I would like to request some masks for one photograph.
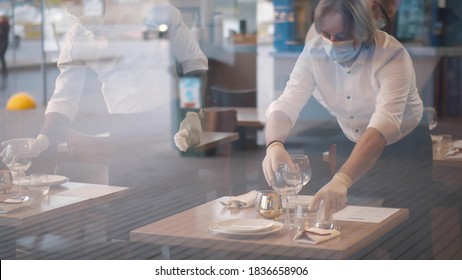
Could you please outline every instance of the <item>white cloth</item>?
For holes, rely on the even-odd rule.
[[[60,113],[73,120],[78,110],[80,98],[85,82],[86,72],[89,68],[96,73],[102,85],[102,91],[108,111],[112,114],[119,114],[140,113],[155,109],[158,104],[159,94],[166,94],[164,89],[171,87],[165,79],[166,73],[170,70],[158,65],[170,65],[171,53],[182,65],[185,73],[197,70],[207,70],[208,61],[187,26],[183,23],[178,10],[172,6],[169,10],[178,11],[172,15],[175,19],[170,19],[172,24],[168,31],[168,40],[145,40],[141,39],[144,23],[143,8],[138,9],[137,14],[130,10],[120,14],[117,22],[102,23],[88,31],[78,20],[67,34],[59,56],[58,63],[60,74],[56,80],[55,91],[47,107],[46,114],[52,112]],[[130,25],[122,24],[128,20]],[[150,19],[155,15],[149,14]]]
[[[382,31],[377,31],[374,46],[364,47],[351,67],[344,67],[330,59],[323,50],[322,36],[318,35],[307,43],[296,63],[283,93],[278,99],[272,102],[266,112],[267,116],[276,111],[284,112],[294,125],[300,112],[312,95],[336,118],[342,130],[349,139],[356,142],[368,127],[377,128],[385,138],[388,144],[396,142],[405,136],[416,127],[422,116],[423,106],[416,87],[415,74],[410,56],[405,49],[396,39]]]
[[[305,231],[300,231],[295,234],[294,239],[295,242],[311,244],[318,244],[327,241],[336,237],[340,236],[340,231],[333,229],[326,230],[324,229],[314,228],[312,227]]]
[[[257,198],[258,191],[254,190],[253,190],[249,192],[238,196],[232,196],[228,199],[222,202],[225,206],[229,207],[233,207],[244,208],[252,206],[255,204],[256,196]]]

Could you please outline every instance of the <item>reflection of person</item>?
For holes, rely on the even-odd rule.
[[[301,110],[312,95],[335,117],[343,132],[337,143],[337,154],[342,165],[333,178],[318,191],[312,201],[310,208],[315,210],[323,199],[325,206],[324,216],[332,218],[333,213],[345,205],[348,193],[354,193],[354,189],[364,195],[378,194],[385,200],[383,205],[397,207],[410,207],[417,202],[415,194],[426,190],[425,185],[431,178],[432,149],[428,127],[421,124],[423,106],[416,87],[414,70],[410,56],[401,44],[393,37],[376,29],[365,1],[339,0],[321,0],[315,11],[315,29],[320,34],[308,42],[296,63],[282,95],[271,103],[267,111],[268,119],[265,130],[267,149],[262,165],[268,183],[272,182],[279,164],[286,163],[291,164],[290,157],[284,146],[284,142],[295,123]]]
[[[8,46],[9,38],[10,25],[7,16],[1,14],[0,19],[0,57],[2,68],[2,74],[3,76],[7,75],[8,72],[5,57]]]
[[[118,11],[117,22],[105,23],[104,17],[91,17],[83,15],[82,6],[78,5],[73,1],[65,1],[67,10],[76,17],[76,23],[68,33],[57,63],[61,73],[57,79],[55,91],[47,107],[45,124],[36,140],[38,149],[32,155],[36,156],[49,146],[48,141],[57,141],[62,140],[64,128],[69,126],[77,114],[86,74],[86,69],[91,69],[96,73],[102,84],[102,90],[108,111],[112,115],[116,116],[137,114],[143,115],[156,108],[158,95],[165,92],[156,92],[156,86],[165,83],[158,73],[167,69],[159,69],[159,62],[168,57],[169,50],[161,40],[141,41],[129,40],[130,36],[138,31],[140,36],[142,24],[153,25],[167,24],[170,41],[170,50],[181,65],[184,73],[188,74],[203,73],[207,70],[207,59],[200,49],[191,32],[182,21],[180,11],[167,2],[157,0],[144,18],[139,13],[141,7],[131,5]],[[130,23],[136,22],[140,25],[124,24],[124,20]],[[135,122],[131,126],[140,125]]]
[[[109,183],[117,183],[131,188],[130,197],[117,203],[116,224],[124,224],[141,223],[133,226],[141,226],[144,217],[150,216],[145,212],[153,206],[151,192],[156,190],[153,167],[146,164],[146,159],[156,158],[156,153],[152,146],[159,137],[159,130],[154,127],[159,118],[159,109],[170,106],[169,99],[160,95],[170,94],[170,82],[165,77],[170,72],[170,53],[173,56],[185,75],[204,76],[208,67],[208,61],[189,29],[182,20],[180,11],[168,2],[161,0],[153,0],[148,9],[144,0],[140,5],[131,3],[126,5],[107,7],[105,16],[85,15],[80,1],[65,1],[66,10],[75,17],[76,22],[68,32],[58,60],[60,74],[57,79],[54,93],[47,106],[44,124],[31,149],[30,157],[37,156],[45,150],[49,150],[64,139],[66,130],[71,124],[79,110],[79,104],[87,76],[93,72],[97,75],[110,120],[109,135]],[[143,40],[143,30],[147,27],[156,30],[161,25],[167,29],[166,38]],[[125,235],[127,230],[113,233],[118,237]],[[133,180],[134,173],[142,175]],[[129,213],[136,213],[136,219]],[[163,104],[158,100],[168,100]]]

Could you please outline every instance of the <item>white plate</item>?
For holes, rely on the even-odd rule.
[[[209,229],[216,232],[235,235],[249,235],[253,236],[258,235],[264,235],[276,232],[281,230],[285,226],[279,222],[260,219],[232,219],[213,223],[209,226]]]
[[[59,175],[47,175],[49,183],[50,186],[59,185],[60,185],[69,181],[69,178]],[[29,184],[29,176],[26,176],[22,178],[22,184],[25,185]]]
[[[253,232],[257,232],[266,231],[272,228],[273,224],[273,221],[258,219],[231,219],[227,220],[216,223],[226,230],[230,232],[244,233]]]

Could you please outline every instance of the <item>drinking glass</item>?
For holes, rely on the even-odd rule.
[[[437,126],[437,115],[436,111],[434,107],[424,107],[423,111],[428,121],[429,129],[432,130]]]
[[[292,228],[295,224],[294,215],[298,194],[304,185],[308,183],[311,177],[311,168],[308,157],[307,155],[291,155],[291,159],[293,163],[293,168],[286,164],[280,164],[274,175],[275,180],[272,188],[280,195],[285,203],[286,208],[285,213],[285,228]]]
[[[5,193],[9,193],[13,186],[12,182],[12,178],[10,170],[0,170],[0,193],[7,194]]]
[[[324,214],[324,210],[325,206],[324,200],[320,200],[319,208],[317,212],[316,217],[315,227],[323,229],[338,229],[340,228],[333,223],[333,213],[327,216],[327,218]]]
[[[18,141],[17,143],[13,144],[6,145],[5,149],[5,153],[3,161],[7,167],[10,171],[18,172],[17,182],[18,186],[18,195],[12,198],[22,202],[29,201],[30,197],[22,194],[22,187],[23,179],[25,176],[25,171],[29,169],[31,165],[31,158],[23,157],[21,155],[29,154],[30,150],[30,139],[24,137],[23,141]]]
[[[47,174],[43,173],[35,173],[30,175],[29,180],[29,190],[30,192],[33,197],[39,197],[43,195],[47,195],[49,191],[50,187],[48,178]]]
[[[282,206],[281,199],[279,195],[273,191],[260,191],[257,196],[256,202],[256,206],[258,213],[264,217],[264,218],[276,220],[282,213]]]
[[[295,212],[295,222],[297,229],[301,231],[306,230],[308,230],[313,223],[314,219],[314,212],[310,211],[309,210],[309,203],[308,203],[304,201],[299,201],[298,199]]]
[[[300,189],[307,184],[310,180],[312,175],[312,171],[308,156],[306,155],[291,155],[291,158],[294,163],[298,165],[301,175],[302,183],[302,187],[301,185]]]

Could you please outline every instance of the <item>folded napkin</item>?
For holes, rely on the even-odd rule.
[[[256,196],[257,198],[258,191],[254,190],[253,190],[249,192],[238,196],[232,196],[228,199],[220,202],[225,206],[227,207],[231,207],[244,208],[249,207],[255,204]]]
[[[454,141],[452,146],[455,148],[462,149],[462,140],[458,140]]]
[[[0,214],[4,214],[9,213],[21,208],[29,206],[32,204],[32,200],[30,200],[26,202],[16,203],[7,203],[1,202],[0,205]]]
[[[297,242],[311,244],[318,244],[334,238],[340,235],[340,231],[333,229],[326,230],[312,227],[307,230],[300,231],[296,233],[294,237],[294,241]]]
[[[452,159],[450,158],[454,159],[457,159],[462,158],[462,153],[460,152],[453,152],[455,153],[450,153],[446,154],[446,157]]]

